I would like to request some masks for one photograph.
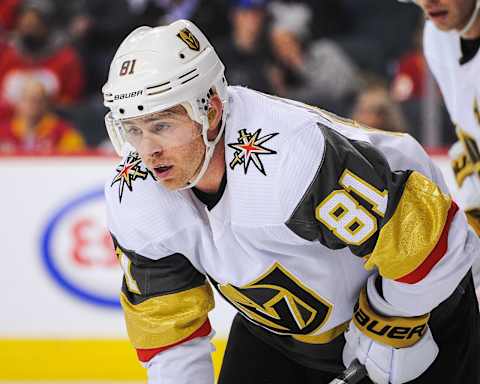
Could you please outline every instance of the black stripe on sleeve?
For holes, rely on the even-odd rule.
[[[205,276],[198,271],[184,255],[177,253],[164,257],[158,260],[154,260],[138,255],[135,251],[126,249],[120,246],[116,238],[112,234],[115,249],[119,248],[128,258],[131,262],[130,267],[130,273],[140,289],[141,294],[137,294],[129,291],[126,284],[125,277],[123,278],[122,291],[127,297],[132,304],[138,304],[150,298],[157,296],[170,294],[191,289],[203,285],[205,281]]]

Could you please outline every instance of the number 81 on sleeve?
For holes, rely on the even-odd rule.
[[[382,217],[385,215],[388,201],[388,190],[381,191],[376,188],[346,168],[339,180],[340,185],[345,189],[332,191],[316,208],[315,213],[316,218],[332,231],[334,235],[347,244],[360,245],[369,239],[378,229],[377,218],[373,215],[364,207],[359,202],[351,193],[352,191],[372,205],[372,210]]]

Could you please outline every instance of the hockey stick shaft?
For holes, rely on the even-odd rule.
[[[367,377],[367,372],[364,366],[356,359],[352,361],[349,367],[342,372],[339,376],[328,384],[356,384],[360,382],[363,378]]]

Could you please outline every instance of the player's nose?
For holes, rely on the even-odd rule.
[[[149,135],[148,133],[143,136],[138,148],[137,149],[143,157],[154,158],[158,158],[163,152],[163,146],[159,140],[153,135]]]

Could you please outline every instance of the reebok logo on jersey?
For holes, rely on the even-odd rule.
[[[115,183],[119,183],[119,201],[121,202],[123,197],[124,187],[127,186],[128,190],[131,191],[133,190],[133,181],[139,178],[142,180],[146,179],[150,173],[144,166],[142,168],[142,161],[139,156],[137,152],[131,152],[128,156],[124,163],[118,166],[116,170],[117,174],[111,183],[111,187],[113,187]]]
[[[234,150],[233,159],[229,164],[230,167],[233,171],[237,165],[243,165],[244,174],[246,174],[251,163],[253,163],[258,170],[264,175],[266,176],[266,172],[263,164],[260,158],[260,155],[265,155],[276,154],[277,152],[271,149],[264,147],[263,144],[279,134],[278,133],[274,133],[263,136],[260,136],[261,132],[261,128],[253,133],[248,133],[245,129],[241,129],[238,133],[239,133],[238,141],[234,143],[229,143],[228,146]]]

